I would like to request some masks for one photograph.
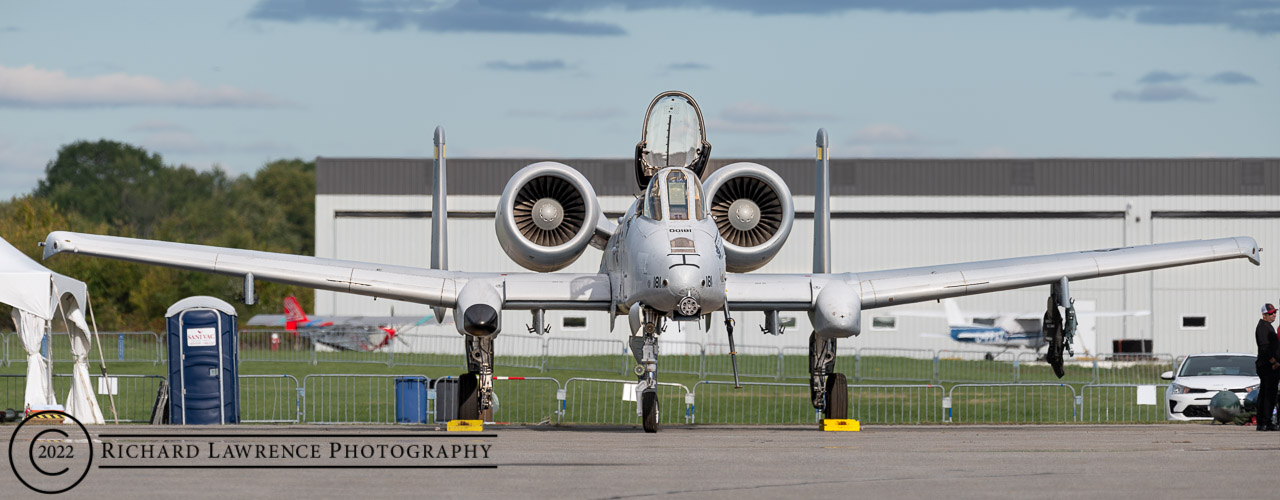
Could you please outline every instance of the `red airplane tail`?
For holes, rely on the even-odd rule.
[[[286,325],[288,330],[294,330],[299,322],[307,323],[308,319],[304,310],[293,296],[289,296],[284,299],[284,308],[286,319]]]

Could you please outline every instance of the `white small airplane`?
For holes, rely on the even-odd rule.
[[[809,367],[812,405],[833,420],[848,418],[847,379],[834,371],[837,339],[860,335],[862,310],[1035,286],[1047,286],[1045,336],[1050,340],[1045,359],[1062,377],[1064,340],[1074,334],[1075,309],[1070,298],[1069,282],[1230,259],[1245,259],[1259,265],[1261,249],[1253,238],[1245,236],[887,270],[831,273],[828,144],[826,130],[819,130],[816,145],[813,273],[754,274],[780,251],[789,236],[795,216],[791,192],[780,176],[764,165],[747,162],[726,165],[703,178],[711,150],[700,109],[689,94],[673,91],[657,95],[647,110],[633,170],[638,198],[616,221],[606,218],[591,184],[578,170],[549,160],[528,165],[510,177],[496,209],[497,241],[508,257],[531,272],[505,273],[448,270],[444,129],[436,128],[430,269],[61,231],[50,232],[43,244],[45,259],[60,253],[100,257],[241,277],[250,298],[255,279],[410,302],[432,306],[438,319],[450,308],[466,349],[468,371],[459,378],[458,416],[474,420],[492,409],[494,337],[500,333],[503,310],[531,310],[534,331],[543,331],[545,310],[594,310],[630,318],[630,344],[637,361],[637,412],[647,433],[658,431],[658,338],[671,321],[710,321],[713,313],[722,315],[733,355],[732,311],[763,311],[766,332],[780,334],[779,311],[807,312],[814,327],[809,339]],[[589,246],[603,250],[596,273],[553,273],[576,261]],[[868,245],[892,245],[892,239],[869,234],[862,240]]]
[[[296,336],[305,337],[316,343],[340,350],[361,351],[375,351],[389,346],[394,338],[404,340],[397,336],[404,328],[423,325],[435,319],[433,314],[429,313],[424,317],[397,316],[383,317],[362,316],[313,318],[307,316],[306,312],[293,296],[289,296],[284,299],[284,315],[259,314],[250,318],[246,325],[282,328]]]
[[[949,334],[931,333],[920,333],[924,337],[947,338],[960,343],[985,345],[998,347],[1028,349],[1036,352],[1049,345],[1050,341],[1045,335],[1043,327],[1044,315],[1039,312],[1025,312],[1021,313],[1001,312],[962,311],[954,299],[942,299],[944,311],[915,310],[895,311],[890,315],[902,317],[945,318],[948,322]],[[1068,350],[1089,356],[1096,355],[1092,328],[1081,328],[1072,342],[1068,344]],[[1148,316],[1151,312],[1146,310],[1124,311],[1096,311],[1080,310],[1076,314],[1079,319],[1092,319],[1101,317]],[[995,354],[988,354],[987,359],[993,359]]]

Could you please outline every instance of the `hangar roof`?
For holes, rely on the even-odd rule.
[[[1051,159],[831,159],[831,195],[888,196],[1071,196],[1094,195],[1280,195],[1280,158],[1175,158],[1169,159],[1055,158]],[[317,163],[317,194],[409,195],[431,193],[431,160],[427,158],[318,158]],[[540,158],[506,158],[498,159],[458,158],[449,160],[449,193],[461,195],[500,195],[511,174]],[[599,196],[634,196],[633,159],[566,159],[558,160],[579,170],[592,184]],[[708,164],[708,173],[733,162],[750,161],[766,165],[783,177],[795,195],[804,196],[814,194],[813,159],[712,159]]]

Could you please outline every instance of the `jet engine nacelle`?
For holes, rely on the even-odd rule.
[[[515,174],[506,186],[500,200],[496,223],[497,237],[502,248],[511,259],[526,269],[541,272],[557,271],[574,262],[585,250],[590,243],[602,216],[594,190],[585,177],[575,169],[557,162],[540,162],[526,166]]]
[[[482,279],[476,279],[468,282],[459,293],[454,313],[456,329],[461,333],[481,337],[491,336],[500,332],[501,326],[502,297],[493,283]]]
[[[852,287],[839,279],[832,279],[823,285],[822,289],[817,291],[817,295],[812,309],[809,314],[812,325],[817,336],[822,339],[835,338],[845,338],[859,335],[861,326],[860,317],[860,294]]]
[[[785,243],[793,224],[794,210],[791,194],[782,178],[765,166],[748,162],[739,162],[722,167],[709,176],[703,186],[709,200],[710,210],[724,242],[727,271],[733,272],[748,272],[764,266],[776,255]]]

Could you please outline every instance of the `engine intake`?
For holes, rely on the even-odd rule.
[[[516,173],[507,184],[500,200],[497,224],[497,236],[504,251],[516,262],[527,269],[542,272],[559,270],[574,262],[589,245],[600,219],[601,211],[590,183],[575,169],[557,162],[539,162],[525,167]]]
[[[747,162],[738,162],[721,168],[709,176],[704,187],[710,199],[710,211],[724,240],[727,270],[733,272],[748,272],[764,266],[779,252],[789,235],[794,220],[794,209],[790,191],[778,175],[763,165]]]

